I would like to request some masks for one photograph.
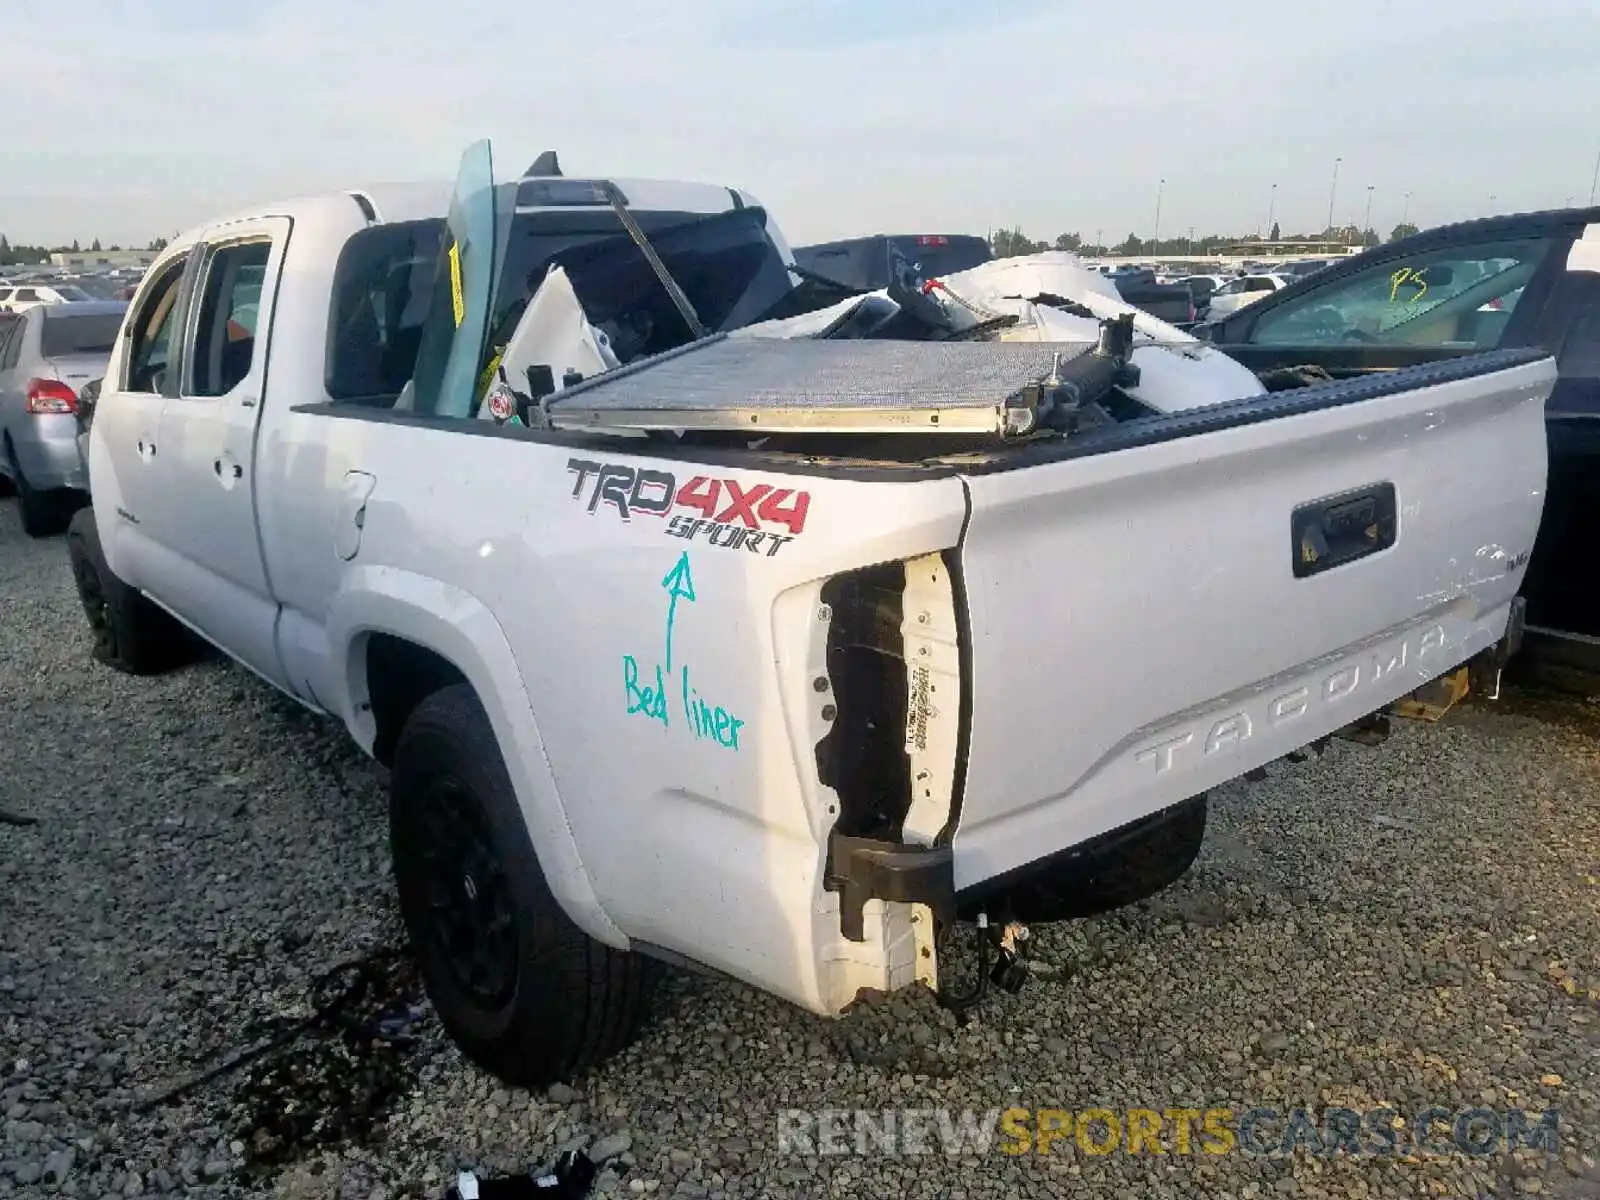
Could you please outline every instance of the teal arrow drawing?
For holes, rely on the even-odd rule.
[[[668,592],[669,600],[666,622],[666,673],[671,674],[673,658],[672,653],[673,633],[678,603],[682,598],[692,602],[696,600],[688,554],[684,551],[674,566],[661,581],[662,588]]]

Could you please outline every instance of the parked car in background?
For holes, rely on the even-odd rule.
[[[918,265],[924,278],[930,279],[970,269],[992,260],[992,252],[986,238],[968,235],[922,234],[879,234],[795,248],[793,253],[796,266],[855,291],[874,291],[888,286],[891,280],[891,262],[897,254],[908,262]]]
[[[1589,567],[1600,538],[1600,207],[1497,216],[1435,228],[1346,258],[1238,313],[1194,331],[1258,372],[1313,366],[1338,378],[1380,372],[1497,349],[1539,347],[1555,355],[1560,375],[1546,407],[1549,465],[1543,520],[1524,584],[1528,657],[1555,676],[1579,671],[1587,680],[1600,677],[1600,580]]]
[[[1285,263],[1273,267],[1271,273],[1293,281],[1315,274],[1329,266],[1335,260],[1323,259],[1312,259]]]
[[[1208,312],[1211,299],[1215,292],[1230,282],[1226,276],[1207,274],[1179,276],[1171,282],[1188,288],[1198,319],[1204,319]]]
[[[1281,276],[1273,274],[1248,274],[1226,282],[1212,293],[1208,306],[1208,320],[1233,314],[1243,308],[1258,302],[1267,296],[1289,286],[1289,281]]]
[[[87,491],[87,480],[77,441],[77,414],[80,390],[103,376],[126,309],[124,302],[87,302],[35,304],[0,329],[0,470],[15,487],[23,530],[31,537],[41,537],[62,531]]]
[[[1193,300],[1191,290],[1185,285],[1159,283],[1153,269],[1132,267],[1121,267],[1109,273],[1109,277],[1124,301],[1170,324],[1184,326],[1197,320],[1197,308]]]
[[[51,285],[29,284],[30,285],[0,288],[0,310],[19,312],[37,305],[88,301],[94,298],[80,288],[66,284]]]

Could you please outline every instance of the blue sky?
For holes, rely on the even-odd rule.
[[[1408,208],[1418,224],[1587,200],[1600,139],[1591,73],[1600,56],[1600,6],[1595,0],[1267,3],[1262,0],[1148,0],[1129,6],[940,0],[698,0],[681,8],[631,1],[558,5],[549,0],[309,0],[2,0],[0,62],[8,76],[41,81],[13,95],[0,143],[0,229],[14,241],[145,241],[255,200],[384,180],[449,177],[465,144],[488,135],[506,169],[520,169],[545,147],[557,148],[567,172],[683,178],[738,185],[757,193],[796,243],[889,228],[977,232],[1017,224],[1037,239],[1073,229],[1089,238],[1151,233],[1161,178],[1161,231],[1254,230],[1266,221],[1272,184],[1285,230],[1320,228],[1326,219],[1334,158],[1341,158],[1334,219],[1360,223],[1372,187],[1372,224],[1387,232]]]

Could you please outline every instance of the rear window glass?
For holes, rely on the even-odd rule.
[[[123,314],[119,312],[84,314],[63,314],[51,312],[46,315],[41,330],[41,355],[47,359],[77,354],[110,354],[123,321]]]
[[[622,229],[613,211],[593,210],[518,214],[513,220],[493,304],[489,342],[493,349],[504,345],[548,271],[557,264],[565,270],[590,322],[605,332],[621,362],[670,349],[689,341],[690,331],[640,249]],[[791,286],[787,270],[768,234],[764,209],[748,207],[717,214],[638,212],[633,214],[667,269],[688,298],[702,324],[714,332],[754,321],[787,294]]]
[[[688,329],[643,254],[609,209],[583,208],[515,214],[512,219],[493,296],[488,334],[491,349],[502,348],[552,265],[563,266],[590,321],[606,332],[621,361],[671,348],[690,340]],[[434,292],[434,276],[445,229],[443,218],[368,228],[347,241],[336,268],[325,379],[330,399],[383,405],[395,400],[412,376]],[[640,212],[633,213],[668,270],[689,299],[702,323],[712,330],[732,328],[758,319],[793,286],[784,264],[767,231],[764,209],[748,207],[719,214]]]
[[[336,265],[324,383],[331,399],[343,401],[394,400],[414,372],[423,326],[429,310],[434,270],[446,222],[442,218],[375,226],[357,234],[347,242]]]

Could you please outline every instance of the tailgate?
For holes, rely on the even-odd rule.
[[[969,758],[953,848],[957,889],[969,887],[1211,788],[1382,707],[1499,640],[1542,514],[1546,467],[1543,406],[1556,378],[1553,360],[1530,351],[1508,351],[1303,389],[1114,430],[1104,444],[1083,443],[1070,454],[966,477],[972,513],[960,547],[971,642]]]

